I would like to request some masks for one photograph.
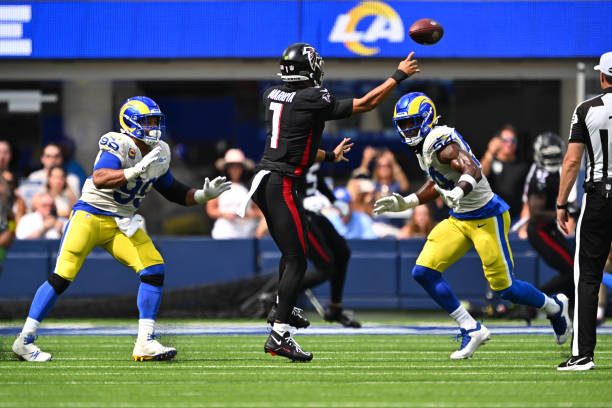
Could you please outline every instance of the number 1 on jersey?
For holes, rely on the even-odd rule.
[[[280,127],[280,121],[282,113],[283,107],[283,103],[271,102],[270,105],[270,110],[273,110],[272,125],[271,148],[276,149],[278,146],[278,142]]]

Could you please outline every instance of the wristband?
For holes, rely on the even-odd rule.
[[[419,205],[420,203],[420,201],[418,197],[415,193],[411,193],[411,194],[403,198],[408,208],[413,208]]]
[[[557,209],[568,210],[568,204],[566,201],[566,203],[561,205],[557,204],[556,203],[556,207]]]
[[[16,230],[16,221],[14,220],[9,220],[7,224],[7,229],[12,232],[15,232]]]
[[[393,79],[398,83],[408,78],[409,77],[408,74],[407,74],[401,70],[397,69],[393,75],[390,77]]]
[[[472,189],[474,189],[477,183],[477,182],[475,179],[475,178],[468,174],[462,174],[458,181],[459,182],[463,181],[466,182],[472,186]]]
[[[336,156],[334,152],[332,151],[326,151],[325,154],[324,161],[327,162],[335,162]]]

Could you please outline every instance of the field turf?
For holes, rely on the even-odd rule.
[[[451,361],[448,355],[459,346],[449,336],[433,335],[372,336],[352,335],[297,336],[301,346],[316,355],[311,363],[296,363],[262,353],[265,336],[181,336],[162,337],[163,344],[175,346],[180,352],[172,362],[134,362],[130,359],[133,338],[129,336],[44,336],[36,343],[54,355],[54,361],[43,364],[28,364],[15,360],[9,351],[13,337],[0,336],[0,407],[130,407],[134,406],[171,407],[501,407],[612,407],[612,335],[599,336],[595,371],[560,373],[554,367],[569,355],[569,346],[558,347],[549,335],[496,335],[469,360]]]

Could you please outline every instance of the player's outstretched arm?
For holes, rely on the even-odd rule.
[[[435,183],[429,180],[416,192],[404,197],[397,193],[394,193],[390,196],[383,197],[377,200],[374,207],[374,213],[378,215],[387,212],[397,212],[406,210],[431,201],[438,197],[438,193],[435,188]]]
[[[401,61],[395,73],[383,83],[369,92],[364,97],[353,99],[353,114],[357,113],[366,112],[372,110],[381,104],[393,90],[397,87],[398,83],[408,78],[414,74],[420,71],[418,67],[418,63],[416,59],[412,59],[414,52],[411,52],[405,60]]]
[[[354,143],[349,143],[351,139],[349,138],[344,138],[340,144],[332,151],[330,152],[320,149],[318,149],[315,161],[320,162],[325,161],[337,163],[341,161],[348,161],[348,159],[343,155],[348,153],[354,145]]]

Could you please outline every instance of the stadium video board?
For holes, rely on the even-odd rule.
[[[111,1],[48,1],[0,3],[0,57],[35,59],[250,58],[278,57],[280,51],[289,43],[301,41],[313,44],[326,57],[350,58],[355,57],[381,58],[406,56],[408,50],[415,50],[420,57],[461,58],[548,58],[596,57],[608,49],[612,31],[609,18],[612,13],[612,2],[583,0],[579,1],[322,1]],[[408,29],[413,21],[426,17],[436,19],[445,29],[444,38],[434,47],[419,45],[410,40]]]

